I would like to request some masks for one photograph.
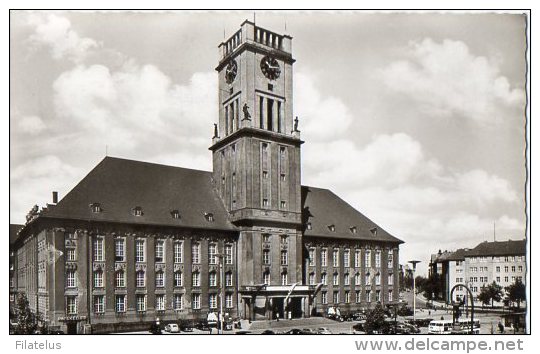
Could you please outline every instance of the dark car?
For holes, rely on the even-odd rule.
[[[303,334],[302,330],[295,328],[293,329],[292,329],[288,331],[284,332],[284,334],[291,334],[296,335]]]
[[[251,334],[251,332],[246,330],[245,330],[242,330],[238,331],[234,334],[243,335]]]
[[[265,330],[262,332],[260,333],[266,335],[277,334],[273,331],[268,329],[266,330]]]
[[[354,325],[352,326],[354,327],[352,327],[354,331],[359,332],[364,332],[364,324],[362,323],[358,323]]]
[[[193,326],[189,324],[181,324],[180,326],[180,330],[183,332],[193,332]]]
[[[333,321],[343,322],[344,320],[344,318],[340,315],[334,314],[330,314],[329,316],[328,314],[328,319],[335,320]]]
[[[152,334],[162,334],[162,331],[160,325],[153,323],[150,327],[149,332]]]
[[[211,328],[207,322],[200,322],[196,324],[195,328],[201,331],[210,331],[210,327]]]

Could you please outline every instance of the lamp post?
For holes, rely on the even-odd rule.
[[[220,303],[220,309],[218,319],[219,323],[218,332],[219,334],[220,330],[222,335],[223,333],[223,323],[224,319],[223,312],[223,304],[224,298],[223,294],[224,284],[224,270],[223,263],[224,255],[222,254],[216,254],[216,256],[218,260],[220,273],[219,278],[220,278],[219,287],[220,291],[219,295]]]
[[[414,323],[416,319],[416,283],[415,279],[416,265],[422,261],[414,260],[412,260],[407,263],[411,263],[413,267],[413,319]]]

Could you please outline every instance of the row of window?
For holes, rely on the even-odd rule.
[[[491,258],[493,261],[502,262],[520,262],[525,261],[525,256],[483,256],[479,257],[467,257],[468,262],[488,262]]]
[[[104,238],[100,237],[94,239],[93,246],[93,260],[97,262],[101,262],[105,260],[104,249]],[[126,259],[126,248],[125,239],[118,237],[115,241],[115,262],[124,262]],[[146,240],[138,238],[135,242],[135,262],[146,262]],[[165,240],[156,240],[154,250],[155,262],[160,263],[165,263]],[[184,251],[183,242],[178,241],[173,243],[173,259],[174,263],[183,263],[183,257]],[[208,249],[208,260],[209,264],[218,264],[219,255],[217,244],[209,244]],[[193,264],[199,264],[201,259],[201,247],[200,243],[194,242],[191,247],[191,258]],[[233,244],[225,244],[224,260],[225,264],[233,264]],[[67,252],[67,259],[71,261],[76,260],[75,249],[71,248]]]
[[[472,283],[480,282],[481,283],[488,283],[489,281],[488,277],[470,277],[469,280]],[[522,276],[514,276],[508,277],[510,276],[504,276],[504,282],[507,283],[511,280],[512,283],[516,281],[517,280],[522,281]],[[499,283],[501,282],[501,278],[502,277],[498,276],[494,278],[496,282]],[[462,282],[464,278],[456,278],[456,282]],[[462,281],[458,281],[458,279],[460,280]]]
[[[355,297],[354,301],[351,298],[351,291],[344,291],[343,302],[346,303],[350,303],[353,301],[359,304],[362,300],[361,291],[354,291]],[[373,299],[371,290],[365,290],[365,301],[368,302],[373,302],[371,301],[380,302],[381,300],[381,290],[375,290],[375,298]],[[333,293],[333,304],[337,304],[341,303],[340,292],[335,290]],[[328,304],[328,293],[325,291],[321,291],[321,300],[322,304]],[[393,290],[388,290],[388,301],[394,301],[394,294]]]
[[[334,273],[332,277],[332,285],[339,285],[340,277],[339,273]],[[310,285],[316,285],[315,273],[309,273],[308,280]],[[357,272],[354,276],[354,285],[361,285],[361,274]],[[347,272],[343,277],[343,281],[345,286],[350,285],[350,276]],[[382,274],[378,273],[374,275],[375,285],[381,285],[381,275]],[[327,274],[322,272],[320,283],[327,286]],[[393,274],[388,274],[388,285],[393,285],[394,278]],[[364,284],[371,284],[371,278],[370,274],[365,274],[365,280]]]
[[[101,269],[93,272],[93,288],[104,288],[104,273]],[[66,287],[71,288],[77,287],[77,280],[76,271],[72,270],[66,271]],[[117,288],[122,288],[126,287],[126,272],[121,270],[115,273],[115,284]],[[146,272],[142,270],[136,271],[136,287],[140,288],[146,286]],[[165,287],[165,274],[162,270],[155,273],[155,286],[159,288]],[[174,273],[173,280],[174,287],[180,287],[184,286],[183,278],[183,274],[180,270]],[[192,287],[199,287],[201,283],[201,274],[197,271],[192,273]],[[210,287],[217,287],[217,272],[210,272],[208,279]],[[226,272],[224,275],[224,280],[225,286],[233,286],[233,277],[231,272]]]
[[[97,314],[101,314],[105,312],[105,295],[93,295],[93,311]],[[78,310],[77,301],[77,296],[66,296],[66,315],[76,315]],[[125,313],[127,306],[127,295],[115,295],[115,313]],[[173,294],[172,309],[175,310],[181,310],[185,309],[185,294]],[[136,294],[136,312],[143,312],[147,311],[147,295],[143,294]],[[158,294],[155,297],[155,311],[166,311],[166,295]],[[193,293],[191,296],[191,308],[196,310],[201,308],[201,294]],[[210,309],[217,309],[218,305],[218,294],[208,294],[208,305]],[[233,307],[233,294],[229,293],[225,293],[225,307],[229,309]]]
[[[326,267],[328,262],[328,251],[325,247],[320,250],[320,255],[321,267]],[[351,255],[351,250],[346,248],[343,252],[343,261],[344,267],[350,267]],[[364,257],[364,266],[367,268],[371,267],[372,261],[372,250],[365,250]],[[361,267],[361,249],[356,249],[354,253],[354,267],[358,268]],[[309,248],[309,266],[316,266],[316,252],[315,248]],[[332,255],[332,267],[339,267],[339,249],[334,249]],[[379,250],[374,251],[375,267],[380,268],[381,266],[381,258],[382,252]],[[393,251],[389,251],[387,261],[388,268],[393,268],[394,264],[394,260]]]
[[[91,205],[90,203],[90,208],[93,213],[101,213],[103,210],[100,203],[92,203]],[[133,215],[139,217],[144,215],[142,207],[138,206],[137,206],[131,209],[132,216]],[[176,219],[180,219],[181,217],[179,210],[175,209],[170,211],[170,214],[172,218]],[[207,221],[212,222],[214,221],[214,218],[213,213],[206,212],[205,211],[204,216]]]

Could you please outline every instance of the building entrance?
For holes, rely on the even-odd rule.
[[[67,330],[67,334],[77,334],[77,322],[75,321],[68,321],[67,323],[66,321]]]

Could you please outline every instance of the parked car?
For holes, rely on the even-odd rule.
[[[181,324],[179,327],[182,332],[193,332],[193,326],[190,324],[184,323],[186,324]]]
[[[353,332],[354,333],[360,332],[362,333],[366,332],[364,330],[364,323],[358,323],[352,326]]]
[[[284,334],[291,334],[296,335],[303,334],[302,331],[302,330],[295,328],[292,329],[283,333]]]
[[[317,334],[332,334],[332,333],[329,329],[324,327],[321,327],[317,329]]]
[[[234,334],[242,334],[246,335],[247,334],[251,334],[252,332],[245,330],[241,330],[239,331],[238,331]]]
[[[410,334],[412,333],[410,327],[405,324],[401,323],[402,324],[397,324],[395,327],[395,334]]]
[[[344,320],[343,316],[335,314],[329,314],[327,318],[333,320],[340,322],[343,322]]]
[[[273,331],[268,329],[266,330],[265,330],[262,332],[260,333],[266,335],[277,334]]]
[[[208,323],[209,322],[203,321],[199,321],[195,326],[195,328],[201,331],[210,331],[210,327],[211,328]]]
[[[405,326],[407,326],[412,334],[416,334],[420,333],[420,329],[416,326],[412,324],[408,323],[404,323]]]
[[[302,328],[302,333],[300,334],[308,334],[306,335],[318,334],[312,329],[308,328],[304,328],[303,330]]]
[[[173,333],[178,333],[180,332],[180,328],[179,328],[178,324],[174,323],[169,323],[171,324],[167,324],[164,329],[166,332]]]

